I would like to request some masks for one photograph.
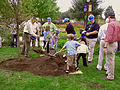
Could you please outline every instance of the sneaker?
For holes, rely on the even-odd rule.
[[[67,63],[67,60],[65,60],[65,63]]]
[[[30,56],[25,56],[26,58],[30,58]]]
[[[77,67],[75,67],[75,70],[78,71],[80,69]]]
[[[69,70],[66,70],[66,73],[69,73]]]
[[[97,68],[96,69],[100,71],[102,70],[98,68]]]
[[[88,63],[91,63],[93,61],[88,61]]]

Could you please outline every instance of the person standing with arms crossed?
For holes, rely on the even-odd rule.
[[[120,41],[120,24],[116,21],[114,12],[109,12],[108,15],[109,22],[110,22],[107,29],[105,40],[105,45],[103,50],[105,54],[106,52],[106,58],[108,67],[107,70],[106,74],[107,76],[107,77],[103,79],[105,80],[114,80],[114,72],[115,58],[115,52],[117,49],[118,44],[116,43]]]
[[[95,22],[95,18],[94,15],[90,15],[89,14],[88,19],[90,23],[87,25],[85,30],[87,31],[86,35],[86,39],[88,47],[88,63],[92,62],[93,58],[94,50],[95,45],[97,41],[98,34],[99,30],[99,24]]]

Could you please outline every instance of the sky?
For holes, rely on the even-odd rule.
[[[116,17],[116,19],[120,20],[120,0],[102,0],[103,2],[104,3],[100,4],[100,7],[105,8],[107,8],[110,4],[112,6],[114,11],[115,11]],[[57,0],[57,5],[60,7],[60,11],[63,12],[67,11],[71,6],[72,8],[72,0]],[[104,18],[104,15],[103,16]]]

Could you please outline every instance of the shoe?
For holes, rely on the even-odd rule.
[[[69,73],[69,70],[66,70],[66,73]]]
[[[102,70],[98,68],[97,68],[96,69],[100,71]]]
[[[24,53],[21,53],[21,55],[24,55]]]
[[[65,63],[67,63],[67,60],[65,60]]]
[[[77,67],[75,67],[75,70],[78,71],[80,69]]]
[[[88,63],[91,63],[93,61],[88,61]]]
[[[109,81],[113,81],[114,79],[103,78],[105,79],[103,80]]]
[[[86,67],[88,67],[88,65],[83,65]]]
[[[105,73],[104,75],[107,76],[109,75]]]
[[[30,58],[30,56],[25,56],[26,58]]]

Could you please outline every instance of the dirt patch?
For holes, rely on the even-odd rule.
[[[37,75],[44,76],[56,76],[67,75],[65,72],[66,68],[66,64],[65,62],[66,58],[63,58],[62,55],[58,54],[56,57],[46,56],[41,56],[40,58],[28,59],[22,59],[18,60],[17,58],[13,59],[11,59],[4,61],[0,63],[0,69],[10,70],[13,71],[27,71],[33,73]],[[71,66],[71,72],[75,71],[73,66],[72,68]]]
[[[85,81],[81,81],[81,83],[88,84],[91,88],[94,87],[104,89],[105,87],[105,86],[98,84],[97,84],[90,82]]]

